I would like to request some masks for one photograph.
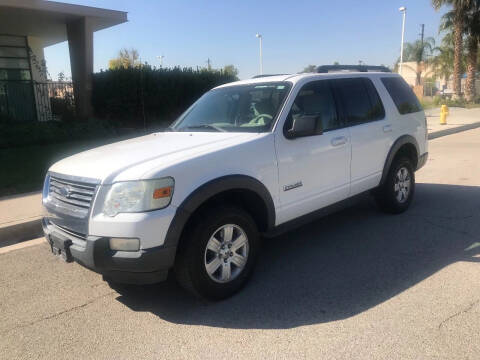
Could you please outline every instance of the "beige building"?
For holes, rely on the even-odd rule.
[[[453,93],[453,81],[452,76],[448,79],[437,77],[432,66],[428,64],[426,65],[421,64],[419,69],[417,70],[417,62],[403,62],[401,75],[410,86],[415,87],[416,83],[417,71],[421,69],[421,78],[420,85],[424,87],[421,91],[425,97],[435,95],[433,90],[436,89],[440,91],[445,89],[446,93]],[[480,94],[480,80],[476,80],[476,88],[477,94]],[[461,91],[463,92],[465,84],[465,76],[461,80]],[[418,91],[416,91],[418,97]]]
[[[48,120],[52,118],[52,98],[59,95],[70,94],[77,115],[85,117],[91,114],[91,85],[93,69],[93,33],[100,30],[126,22],[127,14],[123,12],[43,0],[0,0],[0,115],[20,121]],[[44,48],[68,40],[72,78],[72,84],[69,89],[65,84],[53,84],[48,80],[44,55]]]

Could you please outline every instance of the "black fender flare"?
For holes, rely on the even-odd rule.
[[[402,146],[406,144],[410,144],[414,145],[417,153],[417,158],[420,154],[419,147],[417,141],[413,136],[409,135],[403,135],[396,140],[393,144],[387,156],[383,169],[380,185],[383,185],[386,180],[389,170],[396,155],[398,151]]]
[[[168,247],[177,246],[184,228],[191,215],[206,201],[216,195],[229,190],[247,190],[252,191],[258,195],[263,201],[266,207],[268,216],[267,225],[269,229],[273,228],[275,224],[275,207],[270,193],[263,183],[252,177],[244,175],[228,175],[210,181],[202,185],[195,190],[180,204],[168,229],[163,247]]]

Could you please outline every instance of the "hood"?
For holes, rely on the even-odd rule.
[[[162,133],[156,133],[92,149],[66,158],[54,164],[49,170],[61,174],[96,179],[106,183],[116,175],[125,170],[145,162],[157,159],[161,157],[171,158],[173,154],[176,159],[184,152],[186,156],[203,151],[212,151],[227,147],[231,144],[237,144],[251,139],[260,135],[255,133],[179,132],[166,132]]]

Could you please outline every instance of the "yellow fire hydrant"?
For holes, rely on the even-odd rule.
[[[440,125],[446,125],[447,123],[447,117],[449,113],[449,109],[448,108],[445,104],[441,106],[440,119]]]

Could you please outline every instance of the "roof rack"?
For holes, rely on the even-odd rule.
[[[267,77],[276,76],[280,76],[284,75],[285,76],[290,74],[263,74],[261,75],[256,75],[252,77],[252,79],[259,78]]]
[[[317,67],[317,73],[339,72],[344,71],[366,72],[370,71],[383,72],[391,72],[391,70],[384,66],[359,65],[322,65]]]

